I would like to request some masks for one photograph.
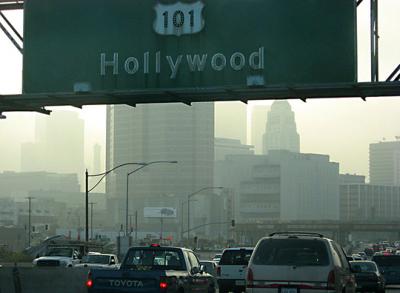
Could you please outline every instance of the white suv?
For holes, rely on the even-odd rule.
[[[284,232],[270,234],[269,237],[262,238],[258,243],[249,262],[246,280],[246,293],[267,292],[291,293],[348,292],[356,292],[356,283],[345,254],[340,246],[335,242],[316,233]]]
[[[223,251],[222,256],[217,268],[217,280],[219,289],[219,293],[224,293],[232,291],[235,292],[241,292],[245,291],[245,281],[247,266],[249,260],[253,251],[253,248],[228,248]]]

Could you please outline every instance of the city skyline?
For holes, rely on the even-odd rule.
[[[384,138],[391,141],[400,134],[400,118],[398,114],[400,107],[400,101],[398,97],[370,98],[365,102],[360,99],[342,99],[308,100],[307,103],[297,100],[289,101],[295,114],[299,134],[301,138],[301,152],[328,154],[332,160],[340,163],[340,173],[356,173],[368,176],[368,147],[370,143],[378,142]],[[5,113],[8,118],[0,121],[0,131],[3,140],[8,143],[0,145],[2,156],[0,163],[0,171],[7,170],[18,170],[21,161],[18,156],[20,145],[27,142],[32,142],[34,136],[32,122],[37,114],[31,113]],[[400,38],[395,25],[399,23],[396,13],[400,8],[400,3],[395,0],[380,2],[379,14],[384,16],[379,19],[380,39],[380,72],[381,80],[385,79],[400,61],[400,52],[397,48],[400,43]],[[61,107],[52,109],[66,109],[78,112],[81,118],[85,120],[85,167],[90,169],[93,165],[92,158],[93,145],[98,144],[102,147],[103,161],[105,150],[105,106],[88,106],[81,110],[70,107]],[[4,35],[0,33],[0,46],[4,53],[0,58],[0,94],[21,92],[22,64],[21,55]],[[369,6],[364,1],[358,9],[358,39],[359,81],[367,81],[369,77]],[[22,11],[6,11],[5,14],[22,33]],[[272,101],[249,102],[249,105],[271,105]],[[228,118],[235,119],[234,114],[225,114]],[[217,119],[219,110],[224,111],[217,105]]]

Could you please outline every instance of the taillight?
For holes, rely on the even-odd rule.
[[[93,281],[91,277],[91,272],[89,272],[88,275],[86,282],[86,286],[87,288],[91,288],[93,285]]]
[[[168,283],[166,282],[160,282],[160,289],[167,289],[168,287]]]
[[[327,283],[327,289],[329,289],[334,290],[335,288],[335,271],[333,270],[332,269],[329,273]]]
[[[217,276],[220,277],[221,275],[221,268],[219,265],[217,268]]]
[[[246,282],[247,280],[247,285],[251,285],[253,284],[254,276],[251,268],[248,268],[247,273]]]

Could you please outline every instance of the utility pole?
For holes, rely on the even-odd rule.
[[[91,232],[91,236],[90,239],[93,240],[93,205],[97,204],[95,202],[91,202],[89,203],[91,206],[91,224],[90,228]]]
[[[31,223],[31,202],[33,198],[34,200],[34,197],[29,196],[28,198],[27,196],[28,202],[28,247],[32,246],[31,245],[31,228],[32,230]]]
[[[137,232],[138,226],[138,212],[136,209],[135,214],[135,243],[137,246],[137,234],[138,230]]]

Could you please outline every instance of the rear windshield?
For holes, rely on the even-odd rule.
[[[308,266],[327,266],[329,263],[329,259],[326,246],[324,242],[318,240],[310,239],[266,239],[260,243],[255,252],[253,263],[256,265],[274,265]]]
[[[394,255],[390,255],[388,256],[374,256],[372,260],[379,266],[400,266],[400,256]]]
[[[222,255],[219,265],[247,265],[252,254],[253,250],[247,249],[240,249],[236,250],[226,250]]]
[[[375,272],[377,271],[377,267],[376,267],[375,263],[371,262],[350,262],[350,264],[353,269],[357,269],[361,272]]]
[[[149,249],[131,249],[124,260],[123,267],[128,268],[134,270],[185,270],[185,265],[183,257],[183,254],[178,251],[165,249],[159,249],[155,250]]]

